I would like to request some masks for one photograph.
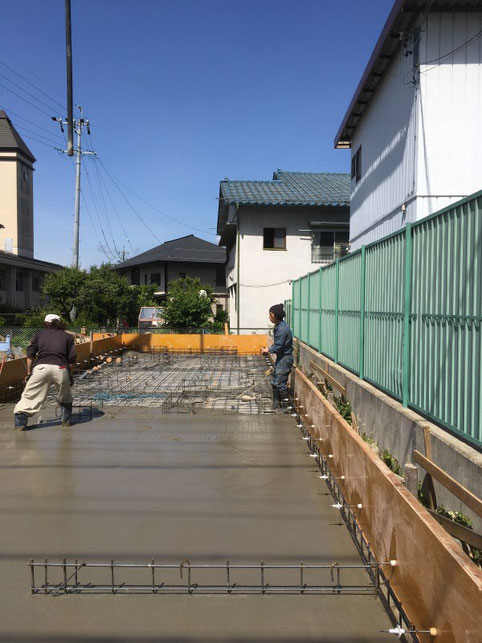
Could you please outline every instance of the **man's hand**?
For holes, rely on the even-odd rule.
[[[265,356],[269,354],[269,351],[267,347],[263,347],[261,350],[261,354]]]
[[[26,385],[31,376],[31,373],[26,373],[28,374],[24,377],[23,382]]]

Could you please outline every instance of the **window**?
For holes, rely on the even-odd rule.
[[[180,272],[179,274],[179,278],[186,278],[186,273],[184,272]]]
[[[24,290],[24,275],[22,272],[16,271],[16,291],[19,292],[23,292]]]
[[[286,228],[263,228],[263,249],[269,249],[282,250],[286,249]]]
[[[355,177],[357,183],[361,177],[361,152],[362,148],[360,144],[360,146],[352,157],[351,164],[351,177],[352,181]]]
[[[131,273],[131,281],[132,285],[140,285],[140,270],[137,266],[136,268],[132,268]]]
[[[216,270],[216,275],[215,282],[216,286],[226,287],[226,277],[225,268],[223,267],[217,267]]]
[[[5,290],[5,271],[1,270],[0,273],[0,290]]]
[[[347,254],[349,245],[349,232],[347,228],[344,230],[323,230],[313,231],[312,242],[312,263],[322,263],[332,261]]]
[[[160,273],[151,273],[150,278],[150,284],[160,285]]]
[[[146,273],[144,276],[144,284],[147,285],[148,283],[148,276]]]
[[[40,276],[34,276],[36,275],[32,276],[32,291],[36,292],[40,292],[41,288],[41,283],[42,281]]]

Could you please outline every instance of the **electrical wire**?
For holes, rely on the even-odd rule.
[[[125,228],[120,217],[109,190],[102,177],[100,173],[96,164],[96,157],[93,155],[92,159],[97,171],[99,180],[102,184],[108,197],[115,214],[118,220],[127,242],[130,247],[133,254],[135,253],[134,249],[130,240],[128,236]]]
[[[94,192],[92,186],[89,173],[85,164],[84,165],[84,172],[86,176],[88,185],[91,195],[91,196],[99,223],[100,229],[105,243],[108,250],[113,257],[115,257],[115,254],[110,247],[102,224],[96,200],[94,196]]]
[[[425,62],[424,65],[433,65],[434,63],[441,62],[445,60],[467,46],[482,35],[482,30],[481,30],[468,40],[461,44],[461,45],[437,58],[430,61]],[[423,74],[431,70],[429,69],[424,69]]]
[[[8,51],[0,49],[0,53],[4,56],[6,56],[28,72],[31,75],[36,78],[40,81],[47,87],[57,94],[58,89],[54,87],[45,81],[45,79],[41,77],[33,71],[30,67],[26,65],[16,58]],[[60,95],[60,93],[56,95]]]
[[[51,105],[49,105],[30,92],[25,89],[20,85],[16,83],[3,74],[0,73],[0,77],[4,79],[29,96],[48,109],[49,109],[56,112],[57,108],[53,109]]]
[[[29,139],[46,146],[57,151],[62,152],[61,148],[56,147],[53,145],[49,143],[47,143],[29,134],[24,134],[23,137]]]
[[[256,285],[238,284],[242,287],[249,288],[263,288],[281,285],[292,282],[292,279],[287,279],[285,280],[280,282],[269,284]]]
[[[121,183],[127,191],[128,191],[145,204],[160,214],[164,217],[180,225],[189,229],[213,236],[216,236],[216,234],[203,229],[198,228],[185,223],[167,214],[156,207],[144,199],[132,190],[125,185],[126,184]],[[109,172],[107,170],[101,159],[97,157],[99,162],[108,176],[116,186],[120,192],[120,189]],[[134,209],[132,205],[127,201],[126,197],[123,195],[124,198],[129,204],[132,209]]]
[[[67,111],[65,105],[62,104],[33,83],[7,64],[4,61],[0,60],[0,64],[4,65],[8,69],[33,87],[43,95],[48,98],[62,108],[65,112]]]
[[[104,170],[123,198],[138,218],[144,226],[152,235],[158,242],[160,244],[162,243],[158,236],[155,233],[148,225],[130,202],[122,191],[119,186],[111,175],[107,170],[99,157],[97,158],[101,166]]]
[[[60,144],[56,141],[36,132],[31,132],[33,131],[23,126],[17,126],[18,128],[21,132],[25,132],[28,134],[32,134],[36,136],[41,139],[43,139],[47,141],[53,145],[57,145]]]
[[[40,108],[36,105],[11,89],[1,83],[0,82],[0,87],[2,87],[16,96],[42,113],[50,118],[51,118],[51,114]]]
[[[0,108],[7,112],[28,123],[35,126],[36,128],[41,130],[62,141],[62,137],[45,128],[30,120],[22,116],[3,105],[0,105]]]
[[[115,252],[115,253],[120,259],[120,253],[116,245],[116,244],[110,221],[109,214],[107,209],[103,191],[99,175],[98,167],[94,164],[96,172],[97,183],[99,188],[99,191],[101,202],[105,216],[105,220],[107,225]]]

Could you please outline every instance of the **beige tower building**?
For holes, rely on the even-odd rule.
[[[12,124],[6,113],[0,110],[0,223],[3,227],[0,231],[0,250],[32,259],[34,255],[33,205],[33,164],[36,160]]]
[[[34,259],[33,190],[33,177],[35,158],[13,125],[5,111],[0,110],[0,303],[8,304],[15,308],[27,309],[40,305],[41,282],[47,273],[60,269],[60,265]]]

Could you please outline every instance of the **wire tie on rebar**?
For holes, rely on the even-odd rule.
[[[405,634],[419,634],[424,633],[428,634],[432,636],[438,636],[438,631],[436,627],[431,627],[427,630],[408,629],[402,628],[399,623],[395,628],[391,628],[387,630],[380,630],[380,632],[393,634],[400,638]]]

